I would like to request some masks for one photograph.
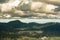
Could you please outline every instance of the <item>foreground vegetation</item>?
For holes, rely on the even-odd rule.
[[[0,40],[41,40],[41,38],[37,38],[31,37],[27,37],[21,36],[23,37],[13,38],[6,37],[4,38],[0,38]],[[46,40],[60,40],[60,37],[50,37]]]

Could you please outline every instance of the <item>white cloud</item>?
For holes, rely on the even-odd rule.
[[[3,17],[8,18],[10,18],[12,16],[8,14],[4,14]]]
[[[46,6],[46,11],[52,11],[56,8],[58,7],[50,4],[47,5]]]
[[[16,0],[11,3],[9,3],[9,5],[14,6],[18,6],[18,5],[20,2],[20,0]]]
[[[27,15],[23,12],[24,11],[19,10],[17,10],[13,13],[21,16]]]
[[[60,2],[60,0],[50,0],[48,1],[55,2]]]
[[[27,4],[29,3],[29,0],[24,0],[26,5]]]
[[[58,8],[58,6],[52,4],[49,4],[44,2],[33,2],[30,4],[30,7],[28,5],[27,8],[29,8],[30,9],[30,12],[27,12],[28,10],[27,11],[23,11],[22,10],[18,8],[19,7],[19,3],[22,2],[20,0],[10,0],[9,2],[6,3],[0,4],[0,9],[2,13],[8,13],[8,15],[4,15],[7,18],[8,17],[8,18],[12,16],[9,14],[11,12],[11,14],[15,14],[15,16],[11,18],[13,18],[16,17],[16,15],[19,15],[20,18],[24,17],[23,18],[34,18],[34,19],[37,19],[37,18],[44,18],[47,17],[47,18],[60,18],[60,16],[59,15],[60,13],[54,11],[55,10],[55,8]],[[23,3],[29,4],[29,0],[24,0]],[[55,0],[48,0],[48,1],[51,1],[54,2]],[[17,8],[14,7],[17,7]],[[47,1],[47,0],[46,0]],[[18,9],[17,8],[18,8]],[[19,10],[18,10],[19,9]],[[24,10],[24,9],[23,9]],[[25,17],[26,16],[26,17]]]
[[[43,4],[42,2],[32,2],[31,5],[31,10],[35,10],[40,8]]]

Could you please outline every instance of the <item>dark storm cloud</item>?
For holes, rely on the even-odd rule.
[[[0,3],[5,3],[9,1],[10,0],[0,0]]]
[[[55,8],[55,11],[58,12],[60,11],[60,6],[57,7],[59,8]]]

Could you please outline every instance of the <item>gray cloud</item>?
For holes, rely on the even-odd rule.
[[[40,0],[38,1],[44,2],[50,4],[56,5],[59,6],[60,4],[60,0]]]

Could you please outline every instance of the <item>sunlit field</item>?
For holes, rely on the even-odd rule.
[[[39,36],[39,38],[30,37],[22,36],[21,37],[11,38],[13,37],[9,38],[9,37],[4,38],[0,38],[0,40],[42,40]],[[60,37],[47,37],[49,38],[45,40],[60,40]]]

